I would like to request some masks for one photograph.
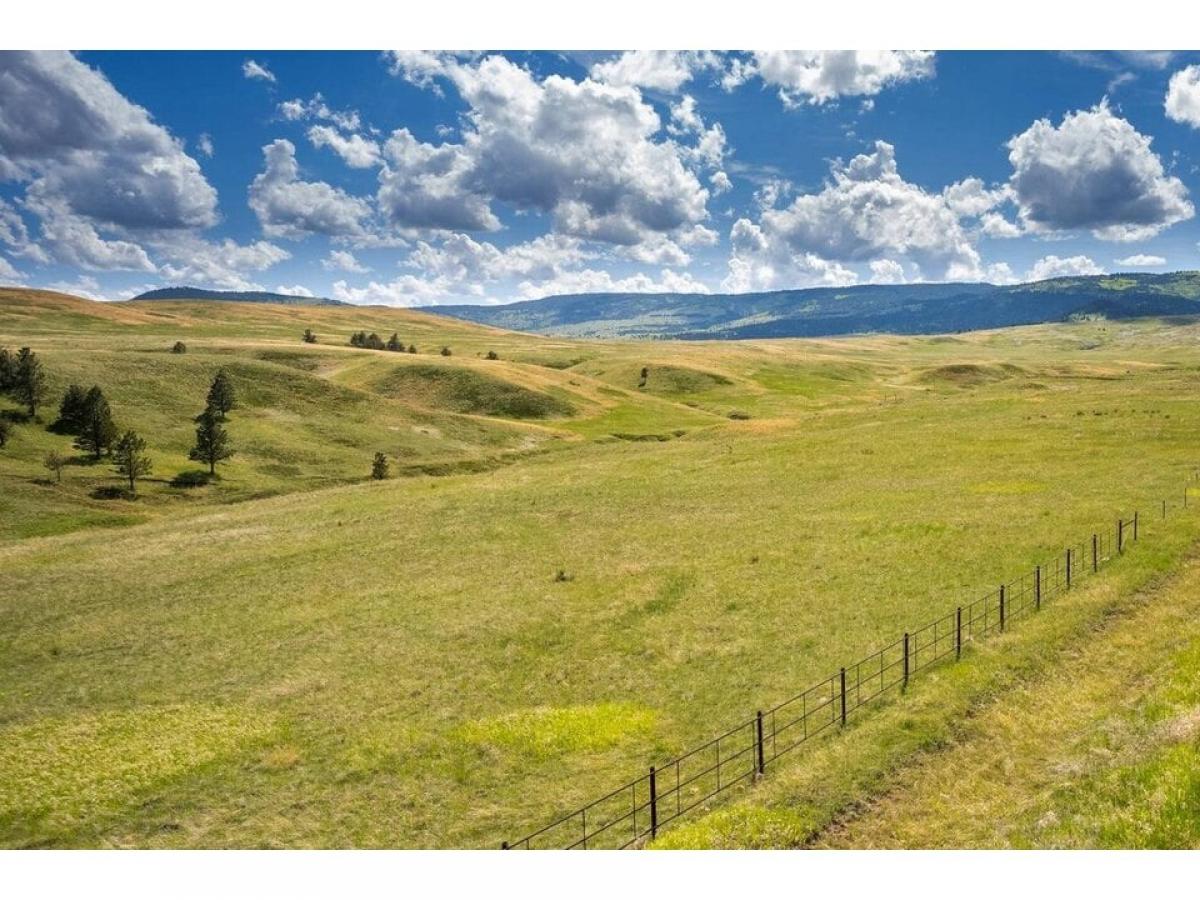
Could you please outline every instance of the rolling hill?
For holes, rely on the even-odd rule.
[[[1075,316],[1101,315],[1112,319],[1200,314],[1200,272],[1179,272],[1166,274],[1138,274],[1061,278],[1010,286],[970,283],[875,285],[738,294],[673,294],[604,293],[557,296],[499,306],[462,305],[426,307],[425,311],[519,331],[580,337],[735,339],[826,336],[859,333],[931,334],[1063,321]]]
[[[144,292],[131,299],[139,301],[178,300],[208,300],[312,306],[340,306],[349,305],[340,301],[318,297],[260,291],[218,291],[182,286],[163,288]]]

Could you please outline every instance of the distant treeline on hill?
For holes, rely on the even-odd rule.
[[[315,306],[341,306],[350,305],[339,301],[325,298],[254,291],[223,291],[207,290],[190,287],[169,287],[142,293],[131,299],[152,301],[169,300],[207,300]]]
[[[953,332],[1062,321],[1083,315],[1116,318],[1200,315],[1200,271],[1160,274],[1131,273],[1085,277],[1065,277],[1031,283],[1001,286],[979,283],[868,285],[738,294],[658,294],[614,293],[567,295],[497,306],[462,305],[426,307],[421,310],[506,329],[574,337],[712,339],[808,337],[877,332],[920,334]]]

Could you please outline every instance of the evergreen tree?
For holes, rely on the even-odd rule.
[[[117,428],[112,416],[111,409],[99,386],[93,386],[85,396],[85,404],[80,431],[74,443],[76,448],[93,454],[98,461],[104,453],[108,452],[117,436]]]
[[[499,356],[497,352],[493,350],[489,350],[486,355],[486,360],[498,360]]]
[[[415,354],[418,352],[415,344],[410,344],[407,352],[411,354]]]
[[[70,434],[79,434],[83,426],[87,404],[87,394],[80,385],[72,383],[67,389],[60,404],[58,419],[53,423],[52,428],[57,431]]]
[[[390,473],[388,460],[385,454],[381,452],[376,452],[372,463],[371,476],[373,480],[383,480],[388,478]]]
[[[224,420],[228,412],[236,406],[235,395],[232,383],[224,370],[219,370],[210,388],[207,398],[207,406],[217,412],[220,418]]]
[[[187,349],[186,344],[181,341],[176,341],[173,346],[171,352],[175,354],[182,354],[186,353]]]
[[[393,333],[387,342],[386,347],[387,351],[399,352],[404,350],[404,345],[399,339],[397,333]]]
[[[15,384],[16,362],[15,358],[7,347],[0,347],[0,394],[5,394],[10,392]]]
[[[28,407],[30,417],[34,418],[48,390],[44,371],[36,353],[24,346],[19,352],[16,361],[14,384],[11,390],[13,398]]]
[[[373,332],[366,338],[366,346],[371,349],[380,350],[385,349],[385,344],[378,334]]]
[[[5,419],[0,419],[0,448],[6,446],[8,440],[11,432],[11,425],[9,421]]]
[[[130,493],[136,493],[136,479],[151,473],[153,466],[151,458],[145,453],[146,441],[133,431],[127,431],[117,443],[114,452],[114,457],[116,472],[129,480]]]
[[[46,454],[43,464],[45,468],[55,474],[57,482],[61,483],[61,472],[66,463],[66,458],[57,451],[51,450]]]
[[[303,334],[303,342],[313,344],[317,343],[317,337],[311,329],[306,328]]]
[[[447,357],[452,356],[452,351],[448,346],[444,346],[440,352],[442,356]]]
[[[229,458],[234,452],[229,445],[228,436],[215,410],[209,407],[197,418],[196,443],[189,453],[190,459],[208,464],[210,474],[215,474],[216,463]]]

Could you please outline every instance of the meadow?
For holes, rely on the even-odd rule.
[[[872,649],[1135,509],[1175,497],[1195,465],[1200,325],[1188,320],[1094,321],[955,335],[730,342],[586,342],[517,334],[406,311],[172,302],[104,305],[27,291],[0,295],[0,346],[31,346],[43,358],[56,398],[69,381],[103,385],[119,423],[147,436],[156,471],[136,500],[105,500],[97,489],[117,481],[108,463],[69,465],[59,486],[40,466],[46,450],[70,445],[37,423],[19,423],[0,457],[0,839],[5,846],[264,847],[488,847],[532,829]],[[1180,566],[1198,530],[1180,516],[1073,602],[941,680],[952,701],[923,705],[919,690],[860,727],[853,764],[820,754],[662,843],[679,846],[800,846],[918,756],[945,742],[952,719],[1070,649],[1124,600]],[[240,393],[228,426],[237,454],[207,487],[175,487],[208,382],[223,367]],[[349,348],[348,336],[362,328],[416,343],[418,355]],[[387,452],[397,478],[368,480],[373,452]],[[300,343],[307,326],[321,342]]]

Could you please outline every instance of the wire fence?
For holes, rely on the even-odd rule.
[[[1125,552],[1138,539],[1142,519],[1138,511],[1122,519],[1024,573],[902,637],[801,692],[729,728],[721,734],[630,781],[603,796],[558,818],[514,842],[503,841],[501,849],[626,849],[653,839],[667,826],[724,793],[763,777],[768,766],[827,731],[843,728],[853,713],[891,690],[903,690],[914,675],[948,659],[959,659],[972,643],[1028,617]],[[1155,512],[1165,519],[1171,510],[1189,507],[1186,486],[1180,502],[1163,500]]]

